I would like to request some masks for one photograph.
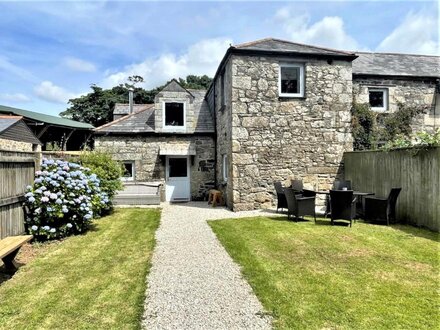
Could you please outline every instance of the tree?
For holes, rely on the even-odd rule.
[[[188,75],[185,79],[179,78],[179,82],[182,86],[182,87],[190,89],[208,89],[212,81],[212,78],[211,78],[206,75],[200,76],[192,75]]]
[[[135,75],[128,78],[129,83],[121,84],[110,89],[104,89],[94,84],[90,86],[92,91],[86,95],[69,100],[70,107],[64,111],[60,113],[61,116],[67,118],[83,122],[89,123],[96,127],[106,124],[112,120],[112,113],[116,103],[128,103],[128,98],[129,88],[134,88],[134,103],[139,104],[145,104],[154,103],[154,99],[156,95],[166,84],[150,90],[135,86],[145,81],[142,76]],[[184,88],[199,89],[207,89],[213,80],[206,75],[200,76],[192,75],[188,75],[185,79],[179,78],[178,81]]]

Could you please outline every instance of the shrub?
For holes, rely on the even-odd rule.
[[[90,169],[82,167],[78,164],[59,160],[43,159],[41,166],[42,170],[36,172],[36,177],[32,186],[28,186],[25,196],[25,206],[29,209],[25,224],[27,232],[35,236],[37,240],[60,238],[74,234],[82,233],[88,229],[92,219],[99,216],[102,211],[108,207],[109,199],[105,192],[101,192],[99,179],[96,174],[91,173]]]
[[[388,142],[381,150],[392,150],[406,148],[412,148],[421,149],[440,146],[440,128],[437,131],[431,134],[426,132],[418,132],[409,136],[399,135],[394,139]]]
[[[409,137],[412,132],[411,124],[412,124],[415,117],[427,111],[428,108],[423,106],[408,106],[399,102],[398,106],[398,110],[396,112],[389,114],[383,118],[383,128],[380,132],[380,139],[384,141],[389,141],[393,140],[398,137],[403,135]]]
[[[90,170],[98,176],[101,181],[100,184],[101,190],[107,194],[110,200],[112,199],[115,194],[117,190],[121,190],[123,186],[120,178],[121,178],[124,172],[123,167],[121,163],[113,160],[110,154],[103,152],[94,151],[90,152],[85,152],[81,154],[79,160],[84,167],[90,168]]]
[[[354,103],[352,109],[352,124],[353,144],[354,150],[368,150],[373,148],[375,143],[376,123],[376,116],[375,112],[371,110],[370,106],[367,104],[358,104]]]
[[[354,150],[365,150],[376,149],[378,144],[386,143],[389,145],[394,141],[403,147],[407,144],[406,140],[410,137],[412,130],[411,125],[417,116],[427,111],[429,107],[423,106],[408,106],[399,102],[397,111],[390,113],[377,113],[371,109],[368,104],[361,104],[353,103],[352,110],[352,131],[354,143]]]

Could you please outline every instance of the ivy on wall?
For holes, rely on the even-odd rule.
[[[353,103],[352,110],[352,131],[354,143],[354,150],[373,150],[399,137],[410,137],[412,133],[412,129],[411,125],[417,116],[429,110],[427,106],[410,106],[400,103],[398,105],[398,110],[392,113],[379,113],[372,110],[368,104],[363,104]]]

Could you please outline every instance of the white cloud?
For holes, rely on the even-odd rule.
[[[346,50],[353,50],[361,48],[357,41],[346,32],[342,18],[335,16],[326,16],[321,20],[312,24],[311,21],[310,16],[306,14],[293,14],[291,7],[283,7],[277,11],[274,17],[274,20],[282,25],[284,31],[292,41],[302,43],[321,46],[329,47]]]
[[[72,57],[68,57],[64,59],[64,64],[70,69],[74,71],[87,72],[95,72],[96,70],[96,66],[92,63],[78,58]]]
[[[0,99],[4,101],[11,102],[30,102],[31,100],[29,97],[21,93],[0,93]]]
[[[36,80],[36,78],[32,73],[25,69],[12,63],[9,59],[3,56],[0,56],[0,71],[3,71],[18,77],[24,80],[28,81],[32,81]]]
[[[77,97],[79,95],[66,91],[65,89],[54,84],[50,81],[44,81],[34,88],[35,94],[42,99],[50,102],[59,103],[66,103],[69,99]]]
[[[438,36],[438,20],[432,15],[428,14],[424,11],[416,13],[410,12],[398,26],[381,42],[377,48],[377,51],[400,52],[424,54],[440,55]]]
[[[111,87],[126,82],[128,77],[134,75],[141,75],[144,79],[144,88],[152,88],[162,84],[171,79],[181,77],[183,78],[190,74],[213,76],[221,60],[230,44],[232,44],[232,40],[225,38],[214,38],[212,39],[204,39],[190,46],[183,54],[179,55],[172,53],[166,53],[154,58],[147,58],[142,62],[133,64],[126,67],[121,71],[112,73],[108,73],[102,84],[105,87]]]

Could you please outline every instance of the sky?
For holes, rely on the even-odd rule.
[[[0,0],[0,104],[53,115],[57,115],[68,107],[68,99],[89,93],[91,83],[107,88],[125,82],[130,75],[142,75],[145,80],[143,87],[150,88],[163,84],[168,80],[192,74],[213,76],[228,46],[268,37],[273,37],[297,42],[346,50],[356,50],[382,52],[397,52],[439,55],[439,5],[437,1],[308,1],[270,2],[208,1],[204,2],[186,1],[173,2],[159,1],[85,1],[41,2],[37,1],[5,2]]]

